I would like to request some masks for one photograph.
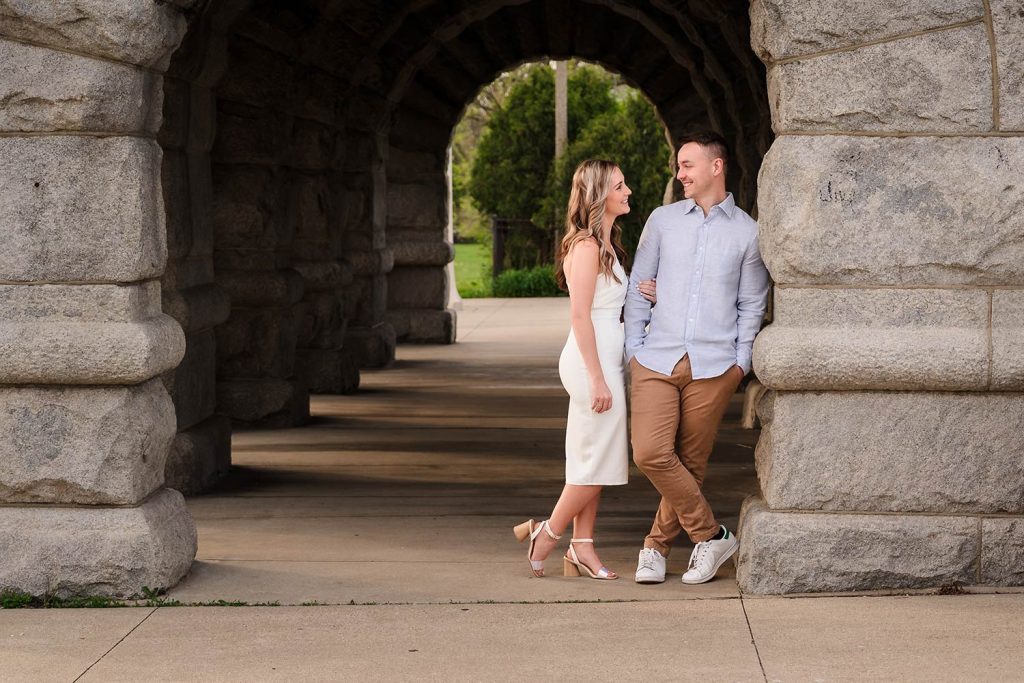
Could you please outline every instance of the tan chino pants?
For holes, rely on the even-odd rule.
[[[730,399],[743,377],[734,366],[718,377],[693,380],[688,356],[684,356],[675,366],[670,377],[653,371],[631,358],[631,430],[634,461],[661,494],[662,498],[650,533],[645,541],[645,547],[655,548],[665,557],[682,529],[694,543],[708,540],[717,534],[719,526],[701,490],[716,433]]]

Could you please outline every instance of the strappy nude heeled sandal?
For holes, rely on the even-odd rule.
[[[536,561],[532,559],[533,552],[537,538],[542,530],[551,538],[556,541],[560,539],[561,535],[556,535],[551,531],[547,520],[543,521],[538,525],[535,525],[535,520],[531,519],[516,526],[513,530],[518,542],[522,543],[528,539],[530,540],[528,547],[527,554],[534,576],[538,578],[544,577],[544,560]]]
[[[567,555],[563,557],[563,566],[564,576],[569,577],[576,577],[581,576],[581,569],[589,578],[601,580],[614,580],[619,578],[618,575],[603,565],[595,574],[588,566],[580,561],[574,549],[572,544],[577,543],[594,543],[593,539],[585,538],[572,538],[570,543]]]

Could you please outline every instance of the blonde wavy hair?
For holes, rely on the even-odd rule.
[[[613,173],[619,166],[608,160],[592,159],[581,162],[574,172],[566,217],[566,229],[559,248],[556,260],[555,274],[558,285],[562,290],[569,290],[564,270],[564,261],[575,245],[586,239],[595,239],[599,246],[600,273],[614,278],[617,283],[621,282],[612,270],[617,256],[621,264],[625,259],[625,251],[621,242],[621,227],[613,223],[610,238],[612,249],[607,248],[601,235],[606,200],[611,188]]]

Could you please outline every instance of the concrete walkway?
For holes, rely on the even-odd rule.
[[[199,529],[199,553],[191,575],[167,596],[184,604],[232,601],[276,606],[188,606],[85,610],[0,610],[0,680],[110,681],[479,680],[541,679],[754,681],[919,680],[1021,680],[1024,669],[1024,594],[936,596],[756,598],[738,595],[731,564],[708,584],[689,588],[678,581],[690,549],[684,544],[670,557],[670,579],[661,586],[639,586],[631,581],[635,558],[657,503],[656,491],[634,469],[629,486],[606,490],[597,536],[601,557],[624,577],[614,583],[562,578],[558,555],[548,561],[549,578],[534,580],[510,527],[526,517],[544,518],[563,484],[562,445],[566,400],[557,378],[557,357],[567,329],[567,300],[468,300],[459,318],[459,345],[401,348],[394,369],[364,373],[363,390],[356,396],[315,398],[313,424],[302,429],[235,434],[233,474],[217,492],[188,500]],[[707,482],[711,502],[725,523],[734,526],[741,499],[758,488],[752,462],[757,433],[738,429],[738,396],[719,435]]]

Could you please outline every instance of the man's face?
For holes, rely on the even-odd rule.
[[[722,171],[722,164],[721,160],[712,159],[702,146],[694,141],[682,146],[677,155],[678,170],[676,177],[682,184],[685,198],[690,199],[705,194],[714,187]]]

